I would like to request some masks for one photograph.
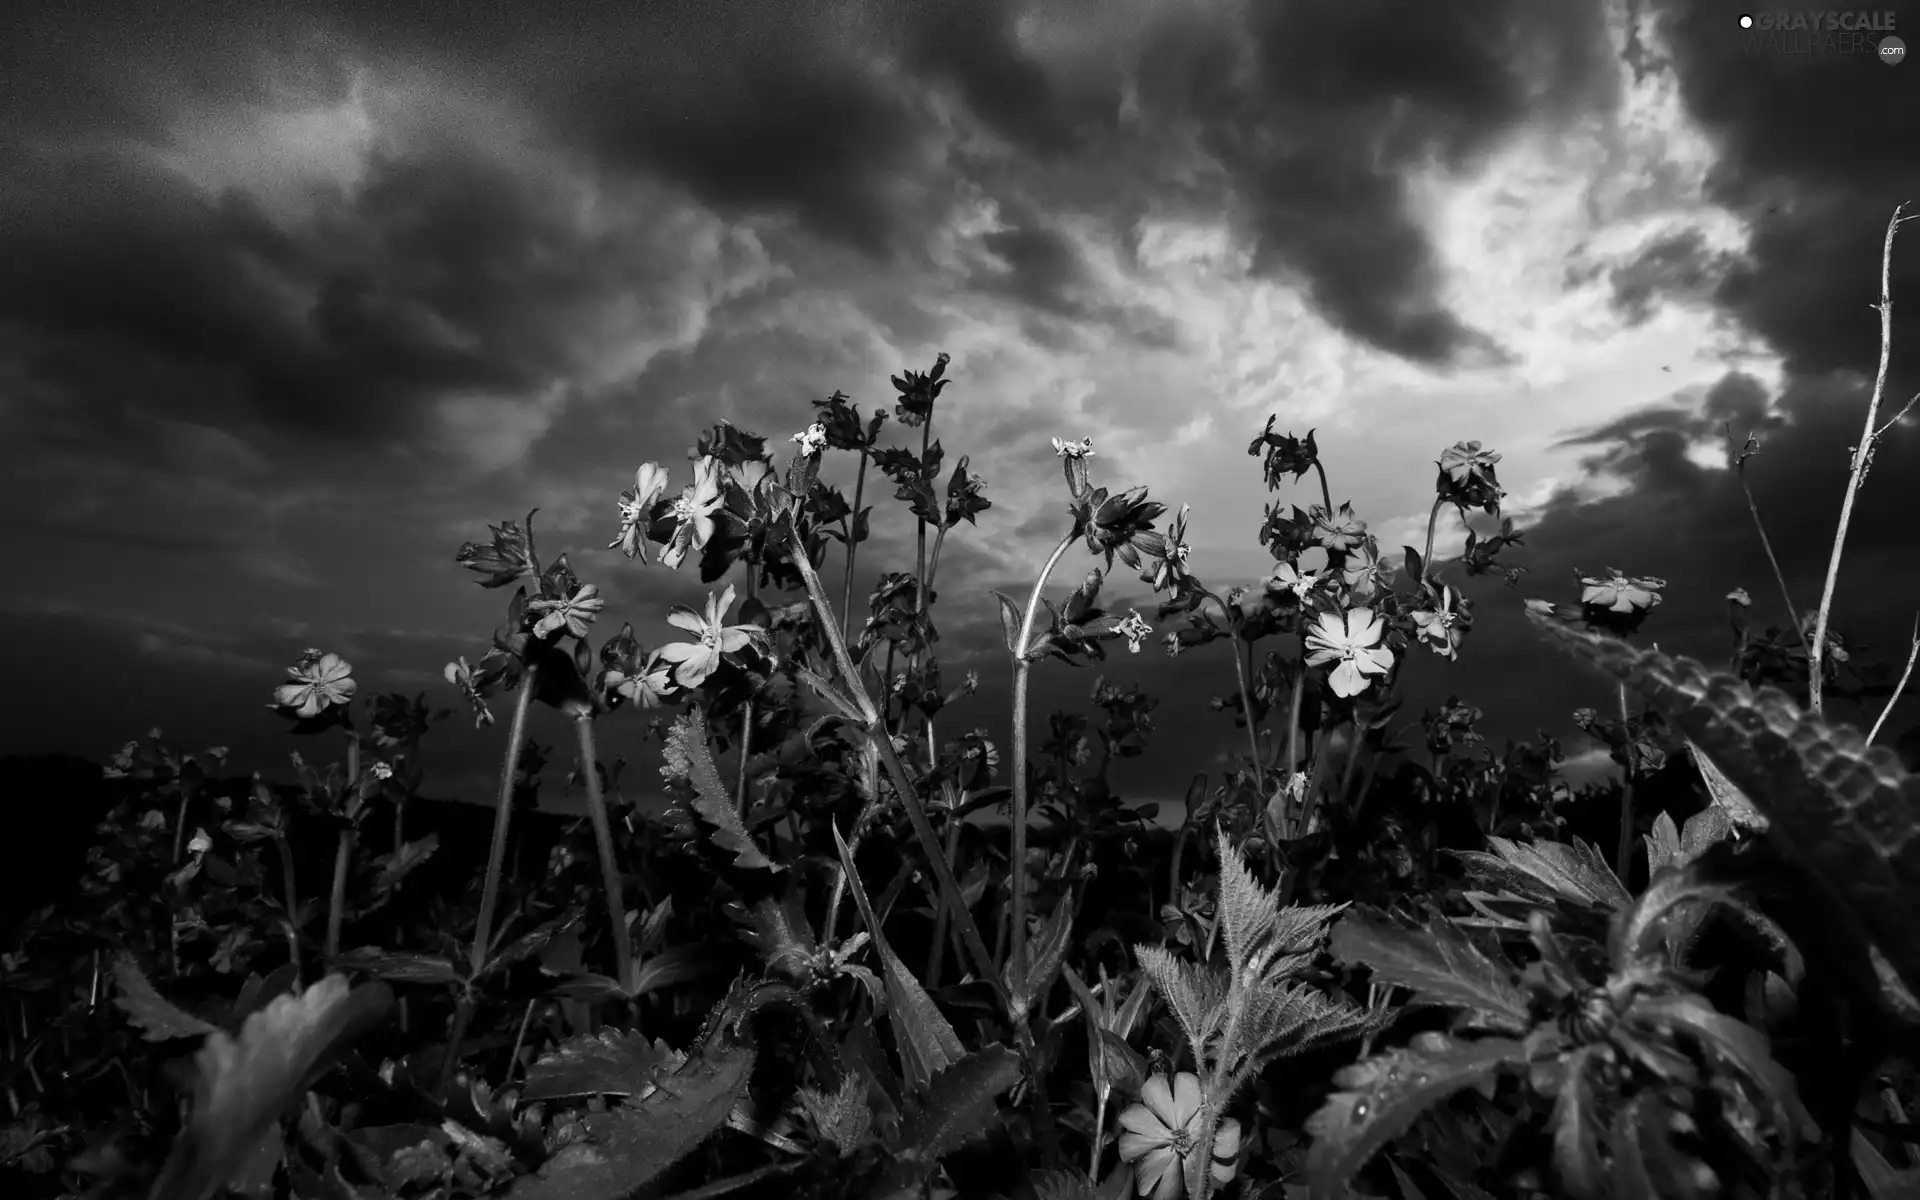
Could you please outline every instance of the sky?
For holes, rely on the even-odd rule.
[[[1725,661],[1727,591],[1747,588],[1758,627],[1787,618],[1721,440],[1723,425],[1762,440],[1747,473],[1797,606],[1815,603],[1877,360],[1880,245],[1894,204],[1920,198],[1920,64],[1877,62],[1869,35],[1753,41],[1721,0],[1302,4],[1293,0],[917,0],[396,5],[267,1],[147,10],[105,3],[7,6],[0,39],[0,555],[16,565],[0,601],[1,753],[105,754],[157,724],[174,740],[231,746],[234,766],[275,772],[303,743],[264,707],[285,668],[309,645],[345,655],[367,694],[395,688],[457,706],[440,667],[484,652],[504,601],[453,564],[458,545],[538,506],[537,538],[610,598],[600,634],[629,619],[649,646],[666,639],[665,611],[703,596],[696,574],[639,566],[606,549],[637,465],[658,460],[686,482],[688,448],[723,418],[785,446],[818,399],[842,389],[865,411],[893,403],[888,374],[953,356],[935,427],[951,461],[968,453],[994,507],[949,539],[939,576],[942,667],[983,679],[946,728],[983,727],[1005,746],[1009,677],[989,590],[1025,593],[1066,519],[1051,437],[1093,437],[1097,483],[1192,507],[1193,569],[1218,587],[1260,579],[1273,565],[1255,539],[1266,491],[1246,445],[1263,427],[1317,433],[1336,503],[1350,500],[1388,551],[1422,539],[1437,456],[1462,438],[1496,449],[1509,512],[1527,532],[1519,588],[1472,584],[1479,619],[1458,664],[1423,655],[1408,673],[1412,712],[1455,692],[1485,710],[1493,741],[1548,731],[1591,764],[1570,711],[1608,703],[1605,685],[1537,645],[1519,613],[1522,598],[1576,599],[1576,573],[1616,568],[1669,581],[1646,635],[1669,650]],[[1920,418],[1888,430],[1855,511],[1834,614],[1857,658],[1900,666],[1920,594]],[[1243,737],[1205,702],[1233,685],[1219,644],[1181,657],[1116,654],[1102,669],[1161,698],[1154,747],[1113,779],[1130,800],[1176,797],[1196,770],[1217,773]],[[503,734],[457,717],[427,742],[432,790],[484,799]],[[1920,225],[1896,248],[1890,414],[1920,387]],[[913,525],[883,492],[861,576],[910,566]],[[600,736],[643,792],[659,755],[624,712]],[[1037,670],[1034,709],[1087,708],[1093,671]],[[1883,1],[1899,32],[1920,35],[1920,6]],[[1117,570],[1111,598],[1147,609],[1147,589]],[[533,733],[571,755],[557,714],[539,715]],[[1076,550],[1059,573],[1062,595],[1091,563]],[[1889,729],[1920,724],[1910,698]]]

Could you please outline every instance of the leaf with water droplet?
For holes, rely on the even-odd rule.
[[[1430,1038],[1423,1048],[1404,1047],[1382,1053],[1342,1069],[1334,1078],[1336,1090],[1308,1122],[1307,1129],[1314,1139],[1308,1155],[1309,1193],[1317,1200],[1330,1200],[1343,1194],[1344,1185],[1371,1157],[1412,1124],[1422,1112],[1460,1090],[1489,1082],[1503,1069],[1524,1065],[1527,1045],[1520,1040],[1494,1037],[1470,1041],[1448,1041],[1445,1046],[1434,1046]]]

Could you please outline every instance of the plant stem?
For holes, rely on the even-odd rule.
[[[867,725],[865,732],[891,777],[944,898],[982,978],[998,987],[989,955],[970,911],[966,906],[912,781],[893,749],[882,718],[853,663],[817,573],[796,535],[792,538],[797,549],[793,559],[804,580],[819,623],[828,640],[835,663]]]
[[[1902,672],[1885,706],[1866,736],[1865,741],[1870,745],[1885,724],[1904,693],[1915,669],[1916,659],[1920,659],[1920,614],[1916,614],[1914,630],[1911,636],[1909,654]]]
[[[284,904],[286,908],[290,959],[298,974],[301,964],[299,943],[295,870],[290,847],[283,833],[276,833],[273,839],[281,868],[283,883]]]
[[[1744,457],[1733,447],[1730,424],[1723,427],[1737,479],[1741,488],[1790,620],[1804,648],[1811,649],[1809,634],[1794,603],[1783,572],[1773,549],[1754,496],[1745,478]]]
[[[1430,511],[1423,554],[1421,560],[1422,572],[1413,579],[1416,587],[1424,583],[1425,579],[1433,574],[1431,562],[1436,531],[1438,513],[1445,501],[1444,497],[1437,496]]]
[[[339,954],[348,877],[354,842],[354,830],[344,828],[338,834],[330,897],[328,925],[325,952],[329,962]]]
[[[1292,686],[1286,744],[1286,760],[1284,766],[1284,777],[1289,787],[1298,767],[1298,758],[1301,708],[1303,703],[1306,669],[1304,663],[1298,666]],[[1300,836],[1305,830],[1297,825],[1292,832],[1295,837]],[[1301,819],[1305,820],[1305,806],[1306,798],[1303,794]]]
[[[475,982],[485,965],[491,939],[494,910],[497,903],[510,825],[514,778],[525,735],[527,718],[538,679],[538,665],[528,662],[521,680],[510,724],[497,796],[495,818],[482,894],[469,960],[469,979],[459,1001],[445,1051],[440,1084],[443,1095],[450,1088],[458,1066],[460,1045],[476,1008]]]
[[[1316,458],[1314,465],[1322,489],[1323,501],[1327,515],[1330,519],[1334,511],[1330,495],[1330,490],[1326,473],[1323,467]]]
[[[328,961],[339,955],[341,930],[343,925],[346,888],[354,840],[354,829],[350,826],[339,833],[330,896],[325,952]],[[350,808],[357,798],[360,775],[360,748],[357,732],[349,726],[347,733],[346,779],[341,800],[343,809]]]
[[[617,860],[594,751],[594,740],[591,714],[581,714],[574,719],[580,754],[585,768],[587,806],[596,841],[613,941],[617,983],[623,991],[633,986],[631,938],[628,930],[624,908],[622,879]]]
[[[748,768],[751,751],[751,739],[754,714],[753,700],[750,696],[743,704],[742,727],[740,742],[740,764],[736,786],[735,804],[737,813],[744,819],[746,813],[749,772]]]
[[[1629,726],[1629,705],[1625,682],[1619,685],[1618,693],[1623,735],[1626,739],[1626,767],[1620,803],[1620,824],[1617,849],[1616,868],[1622,883],[1630,887],[1630,857],[1634,841],[1634,780],[1637,764],[1632,730]]]
[[[1014,654],[1012,754],[1011,773],[1012,800],[1010,861],[1011,911],[1011,976],[1022,989],[1026,979],[1026,872],[1028,784],[1027,773],[1028,741],[1028,681],[1031,662],[1028,653],[1045,583],[1067,549],[1072,545],[1079,533],[1077,526],[1061,539],[1046,562],[1029,596]]]
[[[1903,203],[1896,206],[1886,228],[1881,265],[1881,296],[1877,306],[1881,329],[1881,344],[1876,375],[1859,444],[1853,448],[1852,462],[1816,616],[1812,643],[1809,647],[1809,713],[1820,715],[1823,707],[1822,674],[1826,635],[1839,569],[1856,497],[1867,471],[1877,439],[1886,431],[1875,428],[1889,369],[1892,337],[1891,260],[1896,231],[1905,220]]]
[[[484,966],[491,939],[494,912],[497,902],[512,814],[513,786],[519,757],[524,743],[527,719],[537,682],[537,664],[529,663],[526,667],[509,726],[508,737],[496,799],[496,810],[488,863],[469,961],[470,973],[477,976]]]
[[[843,610],[841,630],[843,639],[850,636],[849,627],[853,606],[854,572],[857,553],[861,506],[863,496],[864,480],[868,465],[870,448],[864,441],[863,433],[863,443],[860,450],[852,512],[848,525],[843,587]]]

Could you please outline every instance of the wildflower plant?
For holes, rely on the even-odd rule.
[[[1299,1196],[1817,1196],[1850,1168],[1878,1200],[1913,1182],[1899,1145],[1913,1077],[1877,1053],[1916,1022],[1909,773],[1864,735],[1797,708],[1862,678],[1862,646],[1800,611],[1755,634],[1746,592],[1728,598],[1737,680],[1629,643],[1657,622],[1667,582],[1608,568],[1525,610],[1540,632],[1616,676],[1620,703],[1572,714],[1626,771],[1625,784],[1570,785],[1555,738],[1493,746],[1467,698],[1407,712],[1406,681],[1470,657],[1488,580],[1515,583],[1524,536],[1503,508],[1499,451],[1464,439],[1438,452],[1425,539],[1392,552],[1375,515],[1336,495],[1327,447],[1268,422],[1248,448],[1273,494],[1256,527],[1273,565],[1250,579],[1209,579],[1195,531],[1240,519],[1167,504],[1080,435],[1051,441],[1065,489],[1056,541],[1021,594],[994,597],[1012,676],[1013,728],[953,721],[981,674],[954,669],[939,583],[947,542],[999,517],[972,455],[951,450],[966,378],[943,353],[865,410],[835,391],[774,438],[719,421],[608,483],[605,544],[541,553],[531,512],[457,549],[455,562],[504,600],[492,641],[445,664],[445,688],[502,754],[493,809],[475,830],[419,804],[421,741],[446,715],[421,697],[370,693],[338,651],[302,653],[270,697],[291,728],[346,752],[294,757],[291,785],[227,770],[225,752],[132,742],[101,773],[109,798],[76,898],[32,911],[0,960],[0,1169],[34,1181],[28,1195],[139,1194],[170,1200],[215,1193],[565,1200],[777,1190],[799,1196]],[[1125,672],[1154,646],[1221,681],[1209,703],[1238,733],[1224,770],[1194,770],[1176,821],[1128,789],[1165,713]],[[697,571],[701,598],[669,612],[666,643],[644,646],[613,603],[610,570]],[[1031,714],[1031,671],[1101,664],[1075,704]],[[871,560],[874,506],[892,500],[916,533],[899,562]],[[1587,841],[1598,801],[1618,798],[1635,872]],[[1655,811],[1682,766],[1712,799],[1684,824]],[[584,793],[584,817],[557,819],[534,802],[556,786]],[[623,791],[657,769],[669,807],[649,813]],[[545,741],[542,709],[567,721],[573,753]],[[1465,527],[1459,554],[1436,558],[1443,522]],[[107,1111],[123,1134],[86,1144]]]

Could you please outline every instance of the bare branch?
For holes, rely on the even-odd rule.
[[[1881,267],[1881,293],[1878,308],[1881,327],[1881,345],[1876,376],[1859,444],[1852,450],[1852,463],[1816,615],[1814,631],[1809,648],[1809,711],[1816,716],[1822,713],[1822,679],[1827,630],[1843,552],[1857,494],[1865,476],[1878,435],[1876,426],[1890,364],[1892,335],[1891,260],[1897,227],[1913,217],[1904,216],[1906,201],[1896,206],[1886,228]]]
[[[1894,708],[1899,702],[1914,671],[1916,659],[1920,659],[1920,613],[1916,613],[1913,633],[1911,637],[1909,655],[1902,673],[1894,688],[1893,694],[1866,736],[1866,743],[1871,744],[1889,718]]]

